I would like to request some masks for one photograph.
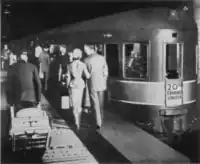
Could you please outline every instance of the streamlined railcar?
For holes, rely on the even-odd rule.
[[[197,78],[197,58],[196,54],[197,38],[197,25],[191,16],[184,10],[174,10],[167,8],[147,8],[124,12],[108,16],[94,19],[55,29],[41,34],[41,38],[47,36],[52,38],[57,42],[83,49],[84,44],[89,44],[94,45],[98,53],[106,58],[109,67],[108,96],[112,103],[112,110],[117,110],[124,116],[131,120],[146,123],[152,123],[154,129],[160,132],[166,132],[166,123],[171,121],[172,125],[168,130],[173,132],[186,131],[193,119],[198,116],[196,104]]]

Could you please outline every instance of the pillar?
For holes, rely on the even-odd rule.
[[[198,44],[200,47],[200,0],[193,0],[193,4],[194,18],[197,24],[198,30]],[[197,142],[198,146],[198,162],[200,162],[200,134],[198,134],[198,144]],[[199,76],[200,66],[200,61],[199,62],[198,70],[198,74]],[[200,101],[200,96],[199,98],[200,93],[196,94],[198,95],[197,100],[198,101]],[[199,106],[200,107],[199,105],[197,105],[198,113],[200,113],[199,110],[200,110]],[[200,60],[200,51],[199,52],[200,48],[198,51],[198,56]],[[200,88],[198,85],[198,91],[199,93]],[[199,104],[199,102],[196,103]],[[198,78],[199,80],[199,77]]]
[[[193,13],[194,11],[193,15],[194,13],[194,18],[197,24],[198,30],[198,44],[200,47],[200,0],[193,0]],[[197,68],[198,72],[198,75],[200,75],[199,72],[200,74],[200,60],[198,61],[199,65],[198,63],[198,70]],[[198,49],[198,59],[200,59],[200,49]],[[198,76],[198,82],[200,80]]]

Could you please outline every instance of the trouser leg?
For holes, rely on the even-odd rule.
[[[72,104],[73,113],[75,120],[75,122],[79,129],[80,121],[80,117],[82,110],[81,106],[82,106],[83,89],[71,89],[71,94],[70,92],[71,96]]]
[[[96,122],[98,126],[101,126],[102,125],[102,121],[100,109],[100,104],[99,99],[98,92],[94,91],[91,90],[90,92],[91,100],[92,108],[93,108],[95,112]]]
[[[45,72],[44,73],[44,89],[47,90],[48,86],[48,84],[49,72],[47,71]]]
[[[100,107],[101,119],[103,123],[104,117],[104,93],[106,92],[102,91],[99,91],[98,93],[99,103]]]

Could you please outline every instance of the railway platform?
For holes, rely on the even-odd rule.
[[[136,126],[130,123],[125,121],[118,116],[112,113],[108,110],[104,112],[105,116],[104,125],[101,130],[96,132],[94,128],[82,128],[77,136],[91,153],[94,157],[98,163],[109,163],[107,162],[116,163],[160,163],[172,163],[177,162],[184,163],[188,163],[191,161],[187,157],[176,151],[171,148],[170,147]],[[60,117],[60,123],[56,123],[60,126],[61,124],[64,130],[63,124],[65,124]],[[48,100],[43,96],[44,104],[49,105]],[[70,143],[75,143],[75,138],[73,142]],[[52,109],[51,111],[57,112]],[[57,114],[56,118],[59,117]],[[76,142],[79,143],[78,139]],[[65,141],[67,137],[66,135]],[[65,127],[68,128],[68,126]]]
[[[47,163],[68,164],[85,163],[89,164],[104,163],[172,163],[176,162],[181,163],[189,163],[190,161],[187,157],[176,151],[171,148],[170,147],[136,126],[122,119],[118,116],[106,110],[104,114],[105,116],[104,124],[103,128],[99,131],[97,131],[93,128],[86,128],[82,127],[79,133],[75,133],[72,127],[68,124],[65,116],[69,114],[69,111],[59,111],[59,108],[52,107],[59,104],[55,102],[58,95],[60,95],[58,88],[54,87],[48,94],[54,98],[50,99],[43,95],[42,100],[43,109],[48,113],[52,120],[52,130],[49,142],[47,149],[41,157],[42,161],[33,163]],[[8,163],[12,164],[21,163],[10,159],[14,158],[12,153],[6,155],[8,159],[5,159],[5,154],[2,154],[3,159],[2,163]],[[5,93],[1,89],[1,110],[6,111],[6,102]],[[84,118],[83,123],[87,124],[87,120],[91,116],[87,115],[82,118]],[[32,161],[30,162],[26,161],[26,164],[34,162]],[[5,123],[0,125],[5,127]],[[4,118],[5,120],[6,114],[5,113]],[[2,129],[6,131],[6,128]]]

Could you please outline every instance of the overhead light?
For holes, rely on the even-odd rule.
[[[170,11],[169,19],[174,20],[178,20],[178,14],[176,10],[171,10],[173,11]]]
[[[10,7],[12,5],[8,4],[5,4],[6,7]]]
[[[111,38],[112,36],[113,35],[109,33],[105,33],[103,36],[106,38]]]
[[[11,12],[7,9],[5,9],[4,14],[10,14]]]
[[[170,16],[176,16],[177,14],[176,10],[172,10],[170,14],[172,15]]]

